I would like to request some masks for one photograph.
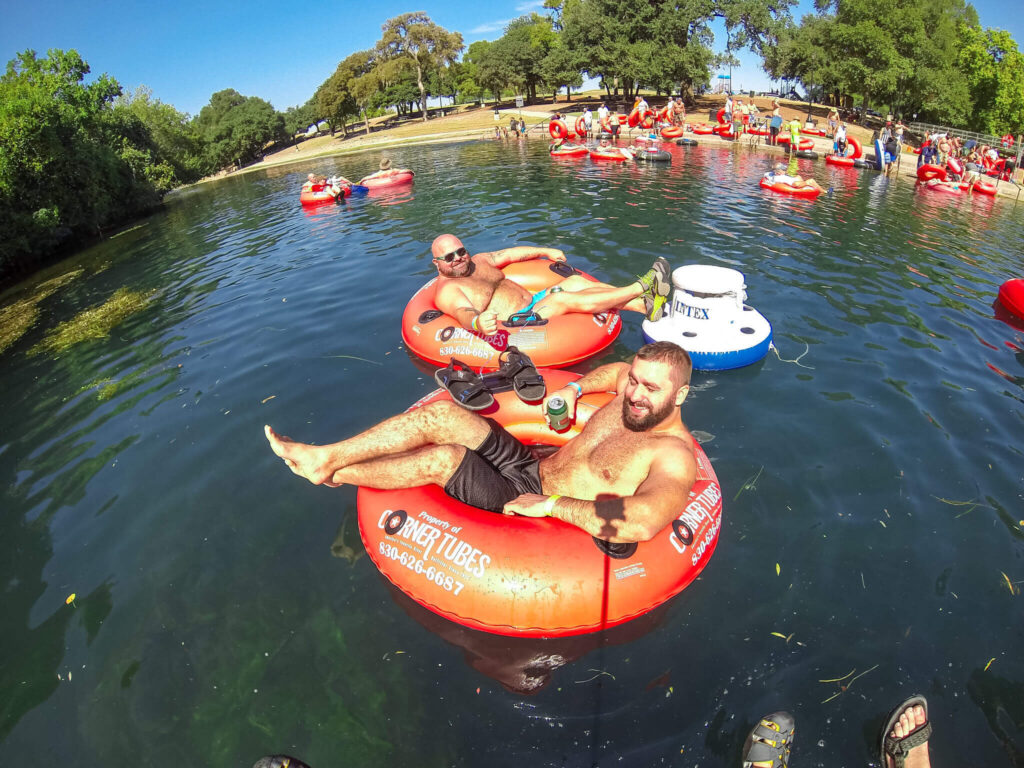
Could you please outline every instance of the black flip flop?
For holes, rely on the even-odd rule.
[[[887,763],[886,756],[893,757],[894,768],[903,768],[908,753],[912,749],[926,743],[930,737],[932,732],[931,720],[928,716],[928,705],[924,696],[915,694],[904,701],[891,712],[881,733],[880,746],[880,768],[886,768]],[[921,705],[925,710],[927,721],[924,725],[920,726],[901,739],[889,735],[902,713],[911,707]]]
[[[546,393],[546,383],[528,356],[520,351],[515,346],[511,346],[501,355],[499,371],[505,378],[512,380],[513,389],[522,401],[530,403],[538,402],[543,399]]]
[[[479,411],[487,408],[495,403],[493,394],[487,389],[481,376],[464,363],[452,357],[450,363],[446,368],[438,369],[434,376],[436,382],[450,393],[454,402],[470,410]]]

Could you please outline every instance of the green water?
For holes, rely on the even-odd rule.
[[[935,724],[934,765],[1024,765],[1024,677],[1021,599],[1004,581],[1024,582],[1024,333],[994,318],[993,300],[1002,281],[1021,275],[1022,211],[1003,200],[939,197],[870,172],[803,165],[834,193],[814,203],[786,198],[756,188],[769,159],[743,151],[677,148],[670,168],[550,161],[542,143],[479,142],[397,150],[393,161],[418,171],[413,189],[306,212],[297,205],[298,187],[313,166],[274,169],[185,192],[138,228],[105,242],[56,271],[83,271],[42,301],[36,325],[0,357],[0,619],[0,765],[248,766],[262,754],[291,753],[315,766],[736,765],[745,734],[759,715],[785,707],[798,716],[796,765],[863,765],[874,760],[876,732],[886,711],[915,690],[928,695]],[[732,266],[745,272],[750,302],[772,322],[779,353],[740,371],[697,374],[682,417],[699,435],[724,487],[724,523],[718,549],[700,580],[659,611],[612,632],[572,640],[518,641],[482,635],[442,621],[394,593],[364,555],[354,521],[355,490],[315,488],[293,476],[265,447],[263,423],[306,441],[327,442],[369,426],[435,388],[431,375],[411,361],[400,340],[400,309],[432,272],[427,246],[440,231],[457,232],[474,252],[527,243],[561,247],[576,266],[621,285],[655,258]],[[28,354],[58,324],[110,298],[122,286],[152,298],[103,340],[85,341],[58,355]],[[358,178],[380,159],[370,154],[325,161],[314,170]],[[579,368],[627,358],[642,340],[635,314],[608,355]]]

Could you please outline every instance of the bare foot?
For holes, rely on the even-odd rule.
[[[330,481],[335,470],[327,464],[328,457],[326,448],[297,442],[286,436],[279,435],[269,425],[265,425],[265,435],[274,453],[282,459],[290,469],[294,473],[316,485],[325,484],[335,488],[337,484]]]
[[[889,735],[901,739],[924,726],[928,721],[924,706],[916,705],[906,709],[900,716]],[[930,768],[930,761],[927,742],[909,750],[904,764],[906,768]],[[886,754],[886,763],[888,768],[894,768],[895,760],[890,756]]]

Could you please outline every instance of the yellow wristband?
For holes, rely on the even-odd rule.
[[[556,502],[562,497],[560,494],[554,494],[549,497],[545,503],[544,508],[545,516],[551,516]]]
[[[479,330],[477,326],[477,320],[479,316],[480,315],[476,315],[471,321],[471,329],[474,330]]]

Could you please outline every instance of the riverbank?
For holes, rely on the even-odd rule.
[[[553,114],[560,111],[571,126],[587,105],[594,111],[603,103],[614,106],[614,102],[603,99],[600,93],[579,94],[569,103],[562,96],[557,103],[534,104],[521,109],[510,105],[458,106],[444,110],[444,114],[426,121],[416,118],[397,120],[392,116],[371,120],[368,134],[362,125],[345,135],[323,136],[307,139],[294,146],[266,155],[263,160],[239,170],[204,179],[200,183],[268,168],[308,162],[312,160],[398,146],[441,143],[476,139],[513,140],[505,135],[512,118],[525,120],[527,126],[526,139],[549,141],[547,128]],[[788,148],[768,145],[762,137],[746,136],[737,140],[727,140],[715,135],[686,134],[703,145],[727,147],[741,145],[780,156],[788,156]],[[780,99],[780,111],[784,120],[805,119],[809,113],[820,128],[827,125],[828,106]],[[700,96],[686,115],[685,123],[690,126],[714,121],[713,115],[724,103],[724,94]],[[916,156],[907,151],[901,159],[897,175],[916,180]],[[1013,182],[997,181],[997,196],[1017,202],[1022,188]],[[871,147],[872,129],[851,124],[847,131],[867,148]],[[813,140],[819,163],[824,163],[824,156],[832,150],[832,139],[806,136]],[[770,114],[773,99],[769,97],[748,97],[746,101],[755,105],[762,114]],[[640,134],[623,126],[623,139]],[[628,112],[627,106],[619,102],[617,108],[620,113]],[[501,139],[495,136],[495,127],[501,130]],[[866,173],[877,172],[865,168]]]

